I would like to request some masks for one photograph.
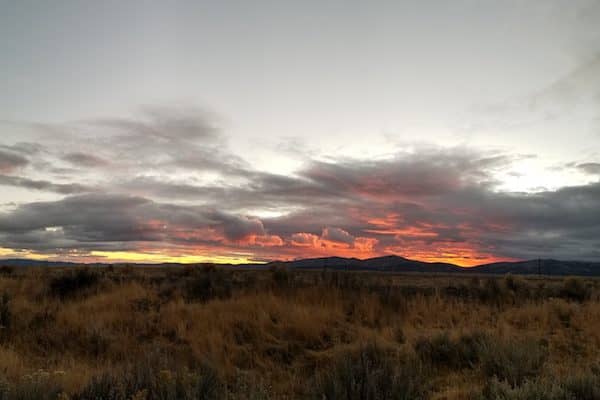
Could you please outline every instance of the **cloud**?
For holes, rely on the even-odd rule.
[[[316,247],[319,240],[319,236],[312,234],[303,232],[299,232],[291,235],[291,243],[293,246],[310,247]]]
[[[527,156],[463,147],[417,147],[409,151],[399,151],[386,158],[370,160],[345,158],[309,159],[292,175],[281,175],[258,170],[230,150],[216,123],[202,113],[156,109],[134,118],[83,121],[65,130],[76,136],[38,147],[26,145],[1,147],[0,158],[10,161],[0,177],[0,184],[61,194],[65,197],[54,201],[21,203],[0,214],[0,247],[48,254],[87,255],[94,251],[166,252],[179,255],[194,254],[229,256],[263,260],[334,255],[364,258],[392,253],[432,261],[452,261],[467,265],[510,258],[556,257],[598,260],[600,229],[600,184],[591,184],[529,194],[501,192],[496,176]],[[8,174],[29,163],[45,167],[34,177],[28,167],[20,177]],[[597,173],[594,162],[576,165],[583,172]],[[51,138],[60,137],[59,128],[53,126]],[[85,168],[63,168],[65,163]]]
[[[74,153],[69,153],[64,156],[63,159],[64,160],[75,166],[89,168],[99,167],[107,165],[108,163],[107,161],[99,157],[89,154],[78,152],[72,152]]]
[[[223,227],[223,230],[227,239],[234,241],[239,241],[254,236],[261,236],[265,235],[265,229],[261,220],[254,217],[228,215],[220,212],[213,214],[214,219],[219,220]]]
[[[43,180],[35,180],[23,177],[4,175],[0,175],[0,185],[19,187],[21,188],[37,190],[53,192],[61,194],[73,194],[93,191],[93,188],[83,185],[75,183],[69,183],[65,184],[59,183],[55,183]]]
[[[8,173],[12,172],[16,169],[26,166],[30,162],[28,162],[27,158],[15,153],[2,150],[0,150],[0,173]]]
[[[352,245],[354,244],[355,238],[346,231],[342,229],[338,228],[332,228],[326,227],[328,228],[324,228],[321,237],[322,239]]]
[[[578,164],[576,167],[580,170],[588,174],[593,175],[600,175],[600,163],[581,163],[583,164]]]

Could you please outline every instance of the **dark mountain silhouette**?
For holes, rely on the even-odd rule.
[[[474,268],[473,271],[481,273],[504,274],[508,273],[554,275],[563,275],[600,276],[600,262],[568,261],[564,261],[552,259],[543,259],[541,260],[532,260],[517,262],[501,262],[483,265]]]
[[[355,270],[364,271],[443,273],[446,273],[508,274],[506,273],[519,274],[567,275],[600,276],[600,262],[565,261],[550,259],[513,262],[501,262],[488,264],[467,268],[448,263],[428,263],[391,255],[387,256],[361,260],[353,258],[348,259],[336,257],[297,260],[286,262],[274,262],[266,265],[286,265],[292,268],[307,269]]]
[[[242,268],[268,268],[281,265],[294,269],[300,269],[311,270],[324,269],[344,271],[362,271],[428,273],[456,273],[479,274],[536,274],[565,276],[569,275],[590,276],[600,276],[600,262],[566,261],[551,259],[491,263],[469,268],[462,267],[449,263],[432,263],[413,260],[394,255],[386,256],[361,260],[354,258],[331,257],[304,259],[289,261],[276,261],[265,264],[251,264],[239,265],[223,264],[223,266]],[[68,262],[19,259],[0,260],[0,266],[19,267],[73,267],[81,264]],[[130,265],[151,267],[167,266],[180,266],[185,265],[175,263],[149,264],[116,263],[94,263],[85,265],[98,267]]]
[[[430,263],[412,260],[397,256],[386,256],[362,260],[354,258],[326,257],[326,258],[305,259],[286,262],[274,262],[266,265],[286,265],[292,268],[305,269],[318,269],[351,270],[397,272],[444,272],[448,273],[455,272],[464,272],[464,268],[448,263]]]

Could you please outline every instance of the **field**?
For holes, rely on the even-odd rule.
[[[281,267],[268,270],[240,270],[202,266],[181,268],[148,268],[122,267],[62,269],[54,268],[0,268],[0,399],[346,399],[600,399],[600,282],[594,279],[505,276],[499,277],[480,276],[364,273],[321,271],[291,271]]]

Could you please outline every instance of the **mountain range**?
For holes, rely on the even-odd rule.
[[[432,263],[413,260],[393,255],[388,256],[364,259],[333,257],[303,259],[291,261],[277,261],[264,264],[251,264],[239,265],[223,264],[224,266],[246,268],[267,268],[284,265],[292,269],[319,270],[324,269],[346,271],[364,271],[424,273],[436,273],[501,274],[524,274],[596,276],[600,276],[600,262],[570,261],[551,259],[530,260],[513,262],[499,262],[467,268],[448,263]],[[53,261],[46,261],[21,259],[0,260],[0,266],[17,267],[31,267],[35,266],[48,267],[65,267],[81,265],[76,263]],[[163,264],[133,264],[137,266],[165,266],[180,266],[184,264],[170,263]],[[95,263],[86,265],[94,267],[101,267],[111,265],[126,265],[124,264]]]
[[[299,260],[284,262],[268,263],[272,264],[286,265],[291,268],[304,269],[324,269],[366,271],[399,272],[444,273],[505,274],[527,274],[560,275],[600,276],[600,262],[572,261],[567,261],[551,259],[545,259],[485,264],[473,267],[462,267],[449,263],[432,263],[413,260],[393,255],[373,258],[363,260],[352,258],[331,257]]]

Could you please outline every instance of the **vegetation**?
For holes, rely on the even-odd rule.
[[[365,399],[369,400],[390,399],[561,399],[600,399],[600,282],[591,278],[487,277],[311,271],[294,271],[280,266],[270,270],[228,269],[208,265],[182,268],[147,268],[125,267],[65,269],[43,268],[0,269],[0,400],[57,399],[155,400],[182,399]]]

